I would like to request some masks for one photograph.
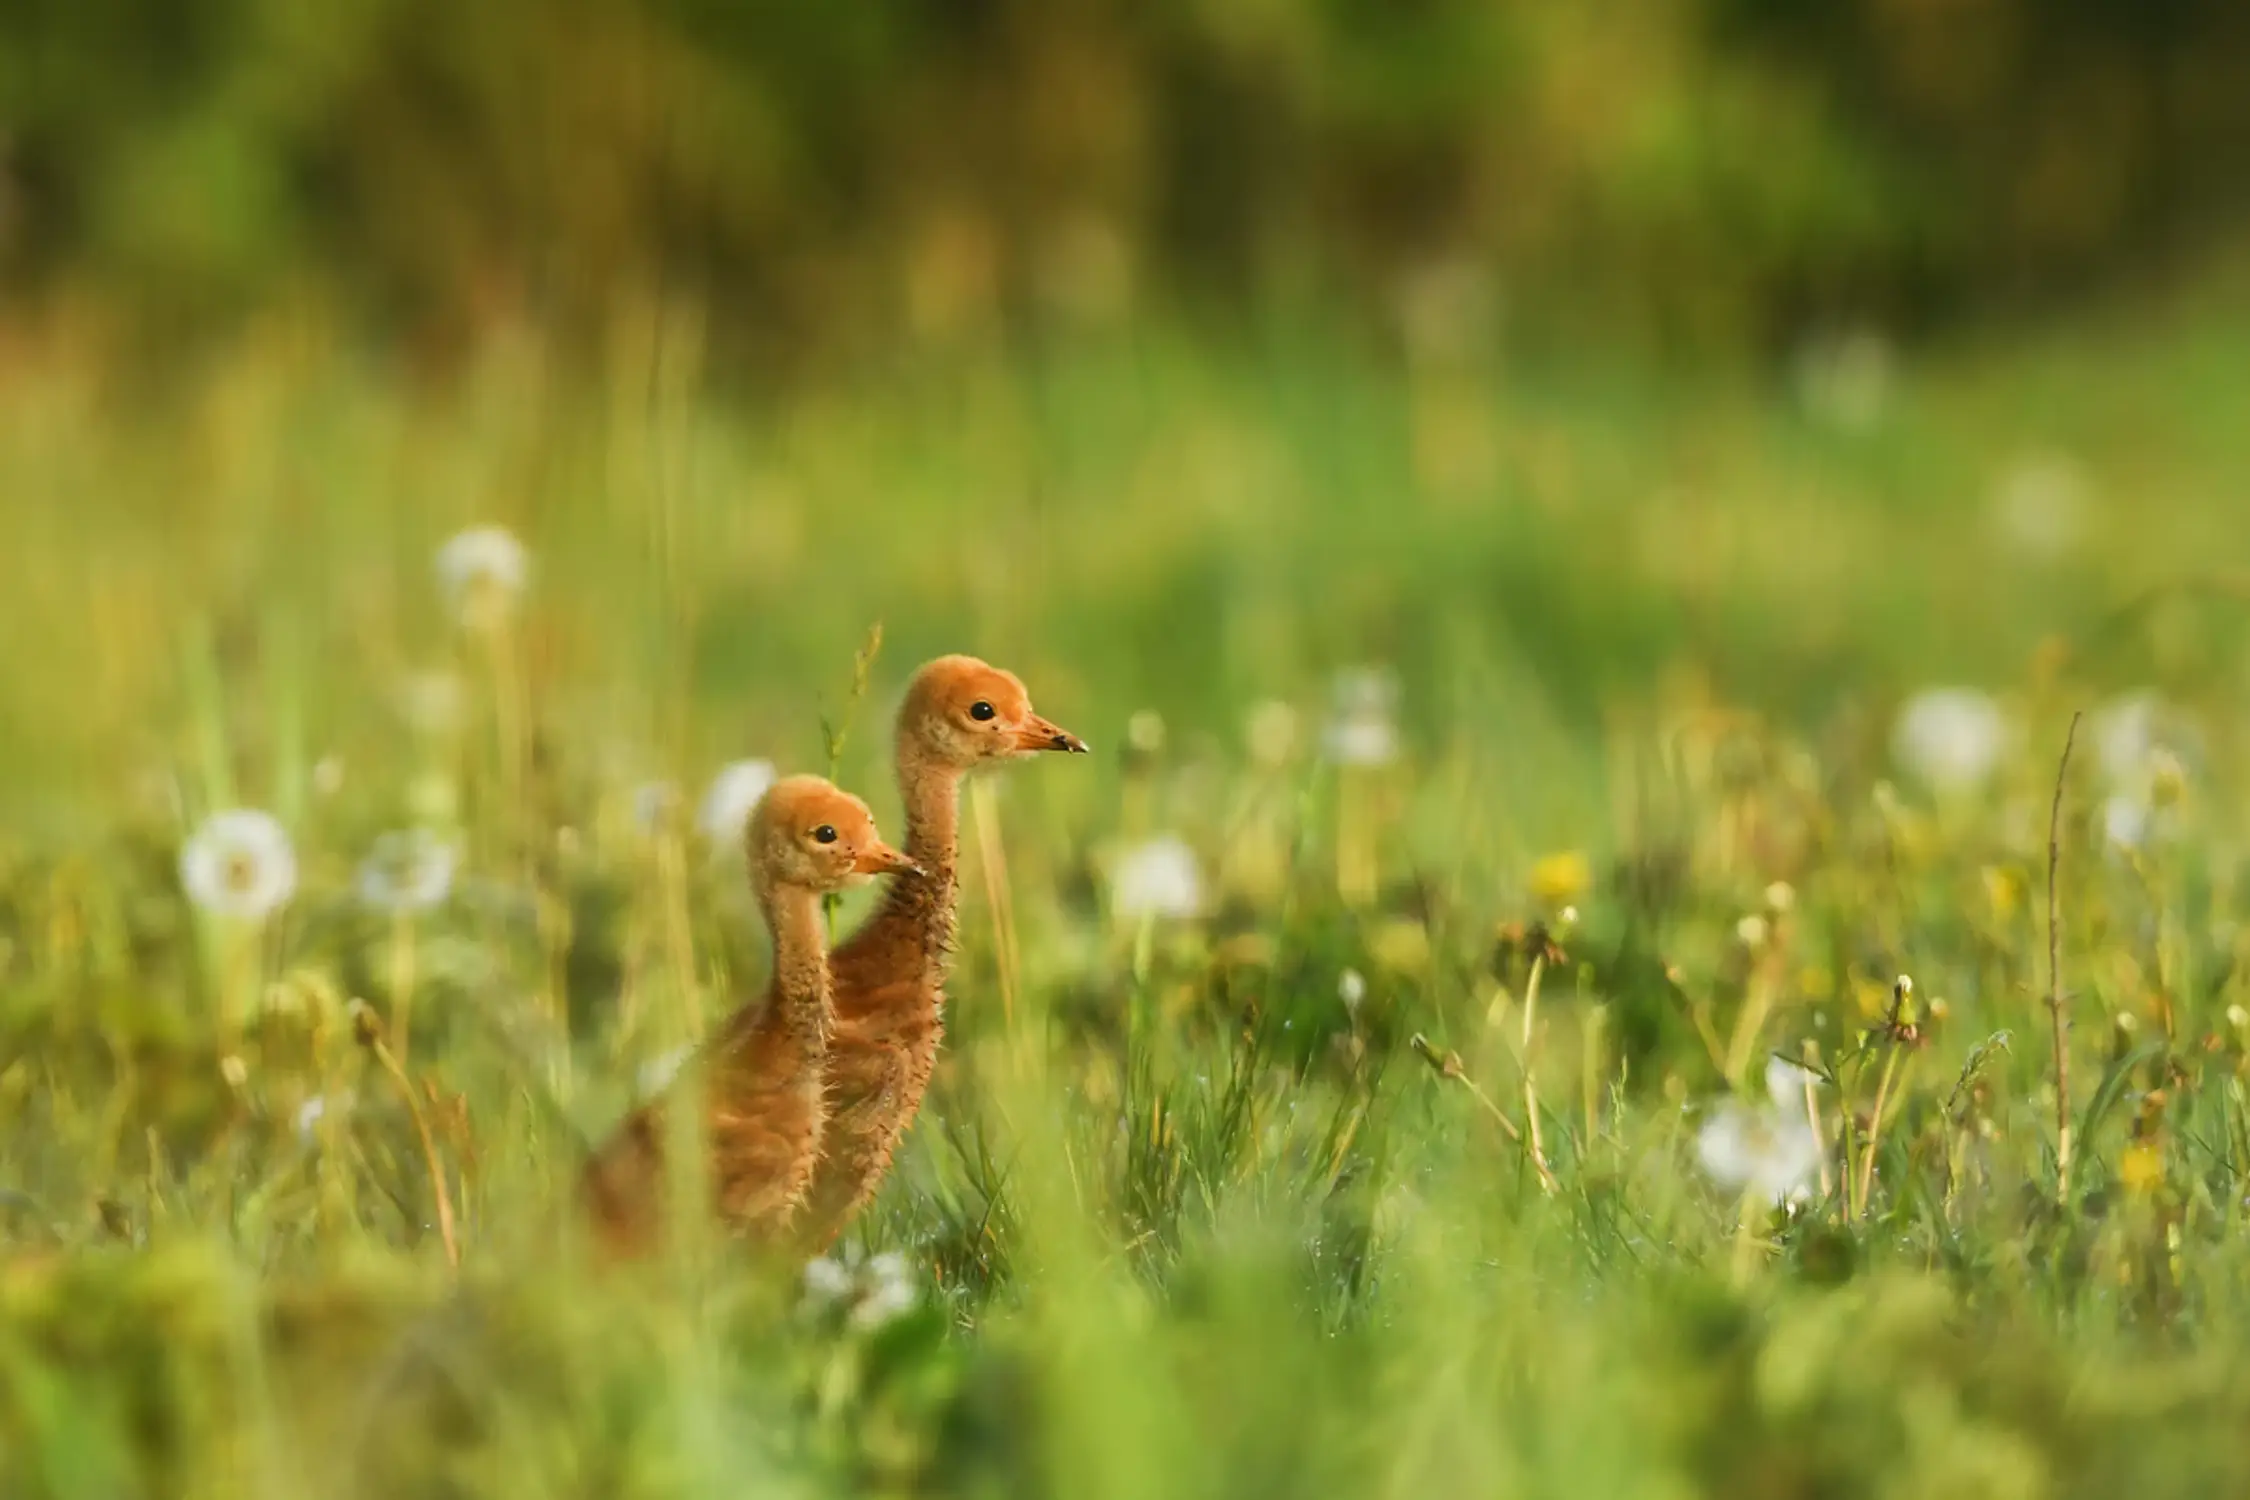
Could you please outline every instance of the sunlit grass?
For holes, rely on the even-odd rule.
[[[0,1110],[0,1446],[11,1492],[615,1494],[901,1491],[980,1493],[2213,1493],[2243,1479],[2245,1016],[2239,491],[2250,457],[2211,380],[2250,391],[2250,366],[2202,325],[2097,331],[2078,344],[1907,360],[1873,424],[1841,429],[1776,388],[1530,362],[1400,370],[1314,339],[1219,355],[1176,342],[919,364],[756,402],[620,356],[588,377],[525,339],[439,392],[358,365],[300,329],[254,342],[162,402],[61,359],[0,370],[0,461],[19,538],[0,605]],[[908,668],[949,648],[1004,662],[1098,757],[1011,769],[972,800],[948,1047],[924,1119],[885,1197],[811,1295],[695,1239],[643,1274],[590,1266],[568,1189],[587,1142],[760,977],[764,956],[740,875],[698,812],[746,759],[835,773],[895,820],[881,723]],[[229,914],[190,903],[180,850],[213,812],[267,809],[289,836],[297,880],[279,907]],[[2061,955],[2076,1028],[2072,1183],[2057,1182],[2045,956],[2047,817],[2066,725],[2094,713],[2062,798]],[[522,539],[526,564],[468,579],[446,539],[490,523]],[[2166,705],[2123,750],[2101,708],[2144,688]],[[1961,683],[1977,694],[1893,732],[1909,693]],[[884,644],[850,735],[856,652],[879,620]]]

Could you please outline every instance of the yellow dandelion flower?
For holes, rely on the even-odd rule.
[[[1584,853],[1575,850],[1551,854],[1541,858],[1533,866],[1530,877],[1530,887],[1535,898],[1545,907],[1558,908],[1573,903],[1583,898],[1591,886],[1592,876],[1590,862]]]

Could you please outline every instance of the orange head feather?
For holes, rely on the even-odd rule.
[[[1012,673],[963,654],[937,658],[920,668],[911,682],[897,720],[902,749],[963,771],[987,761],[1050,751],[1085,753],[1085,742],[1035,712],[1022,682]]]
[[[756,880],[765,888],[787,886],[823,894],[841,890],[879,873],[918,870],[911,859],[882,840],[867,805],[819,776],[795,775],[774,782],[754,811],[747,830],[748,851]]]

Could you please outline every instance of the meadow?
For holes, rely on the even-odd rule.
[[[0,1489],[11,1495],[2111,1495],[2210,1495],[2249,1486],[2250,932],[2243,929],[2249,346],[2239,277],[1930,348],[1843,336],[1786,370],[1683,371],[1447,336],[1468,312],[1440,309],[1390,349],[1296,325],[1223,340],[1177,328],[920,351],[766,392],[706,375],[692,307],[642,307],[589,359],[520,332],[437,383],[358,353],[313,316],[276,315],[187,377],[154,390],[65,327],[0,361],[0,478],[9,519],[0,649]],[[885,724],[906,672],[951,649],[1004,664],[1097,753],[989,776],[972,799],[947,1053],[904,1162],[842,1250],[800,1278],[691,1233],[638,1272],[592,1265],[570,1193],[580,1156],[684,1046],[763,981],[764,941],[705,792],[736,761],[832,772],[895,825]],[[289,898],[262,921],[231,920],[189,899],[182,847],[224,808],[270,811],[294,851]],[[449,589],[440,549],[480,525],[521,541],[525,577]],[[2070,1031],[2058,1099],[2049,936]]]

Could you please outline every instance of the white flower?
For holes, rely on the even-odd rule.
[[[489,525],[464,530],[447,541],[438,551],[436,563],[440,584],[455,615],[462,623],[478,627],[494,624],[510,610],[528,582],[528,556],[521,542],[505,528]]]
[[[2002,709],[1990,696],[1970,688],[1935,688],[1918,693],[1903,707],[1893,731],[1892,746],[1898,760],[1932,788],[1941,792],[1966,792],[1978,788],[1991,778],[2007,749],[2008,726]]]
[[[714,777],[701,802],[697,818],[699,830],[714,848],[727,853],[741,848],[751,814],[776,779],[776,769],[770,760],[744,758],[725,765]]]
[[[1751,913],[1739,919],[1735,929],[1737,941],[1742,947],[1754,951],[1764,949],[1770,935],[1770,927],[1767,919],[1762,913]]]
[[[2200,762],[2204,748],[2199,728],[2186,714],[2163,701],[2155,692],[2142,690],[2111,701],[2096,711],[2092,728],[2099,767],[2113,788],[2162,801],[2177,794],[2190,766]]]
[[[2139,851],[2168,839],[2175,830],[2176,820],[2170,809],[2161,807],[2141,791],[2122,791],[2111,794],[2104,802],[2102,817],[2104,835],[2110,845],[2121,851]]]
[[[1765,1081],[1769,1095],[1779,1111],[1801,1115],[1805,1112],[1804,1091],[1808,1083],[1817,1089],[1822,1083],[1820,1076],[1804,1066],[1777,1055],[1768,1055],[1765,1071]],[[1911,981],[1902,976],[1898,982],[1911,993]]]
[[[872,1331],[911,1311],[920,1299],[906,1256],[890,1251],[867,1259],[853,1246],[834,1254],[810,1261],[803,1272],[807,1302],[816,1309],[844,1307],[848,1326],[861,1331]]]
[[[1285,701],[1268,699],[1255,704],[1248,713],[1246,724],[1246,737],[1253,760],[1270,767],[1284,765],[1295,751],[1298,732],[1298,717],[1295,709]]]
[[[2159,741],[2158,720],[2163,707],[2156,694],[2143,690],[2112,700],[2096,710],[2092,727],[2097,760],[2103,773],[2114,783],[2126,783],[2138,778]]]
[[[1345,968],[1338,976],[1338,996],[1350,1015],[1356,1017],[1365,999],[1367,985],[1364,977],[1356,968]]]
[[[871,1284],[851,1312],[849,1321],[853,1327],[868,1330],[879,1327],[912,1310],[920,1298],[910,1274],[905,1257],[897,1252],[885,1252],[868,1261],[866,1280]]]
[[[297,862],[290,840],[278,821],[262,810],[238,809],[214,813],[187,841],[180,856],[181,881],[192,902],[222,917],[248,921],[262,921],[290,899],[297,885]]]
[[[393,912],[425,911],[443,902],[451,890],[459,857],[455,848],[426,829],[386,832],[377,838],[357,874],[357,889],[362,901],[373,908]]]
[[[2038,560],[2052,560],[2069,553],[2082,535],[2088,504],[2088,484],[2083,469],[2065,454],[2034,451],[2021,456],[1999,482],[1993,498],[1993,519],[2003,538],[2018,552]]]
[[[2103,829],[2109,844],[2120,850],[2138,850],[2171,837],[2181,825],[2180,803],[2189,782],[2191,764],[2201,756],[2201,742],[2195,725],[2152,692],[2140,691],[2105,704],[2094,716],[2093,739],[2099,768],[2110,789],[2103,807]]]
[[[1116,863],[1111,884],[1111,905],[1116,915],[1129,919],[1149,917],[1189,918],[1200,912],[1203,900],[1202,878],[1193,849],[1174,835],[1158,835],[1128,850]]]
[[[1776,1204],[1805,1200],[1816,1183],[1822,1149],[1808,1119],[1804,1099],[1805,1082],[1817,1076],[1779,1057],[1769,1059],[1765,1079],[1772,1103],[1770,1108],[1754,1108],[1731,1098],[1718,1103],[1697,1136],[1698,1157],[1705,1172],[1722,1188],[1739,1193],[1754,1193]]]
[[[1333,688],[1333,712],[1324,736],[1328,757],[1341,764],[1367,766],[1387,764],[1399,754],[1399,739],[1395,719],[1397,680],[1385,670],[1361,668],[1339,673]]]

